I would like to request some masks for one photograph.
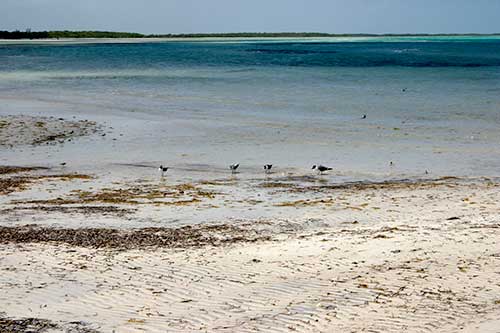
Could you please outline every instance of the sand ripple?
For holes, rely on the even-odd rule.
[[[27,304],[35,317],[67,321],[79,321],[97,324],[102,331],[139,332],[176,332],[197,331],[246,332],[262,331],[271,332],[329,332],[333,331],[350,332],[368,331],[377,332],[452,332],[493,311],[498,311],[500,248],[497,241],[500,229],[493,219],[479,223],[443,221],[440,226],[404,226],[369,229],[353,226],[350,232],[324,228],[320,232],[308,230],[282,241],[267,241],[241,245],[174,250],[169,249],[113,251],[42,244],[20,245],[16,248],[2,244],[0,288],[5,291],[0,297],[0,301],[8,311],[8,316],[24,316]],[[375,237],[384,234],[392,237]]]

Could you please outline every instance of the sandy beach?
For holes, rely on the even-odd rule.
[[[466,178],[446,177],[370,182],[329,183],[329,177],[310,174],[275,174],[247,179],[227,174],[216,178],[187,182],[153,179],[128,179],[127,183],[107,181],[106,175],[71,172],[63,166],[41,167],[29,166],[0,167],[0,278],[1,330],[12,332],[36,331],[103,332],[253,332],[257,331],[274,332],[497,332],[500,312],[500,265],[499,222],[500,180],[493,178]],[[100,135],[81,131],[88,123],[53,120],[57,125],[34,126],[29,137],[38,138],[76,128],[71,135]],[[10,117],[9,126],[39,122],[43,119]]]

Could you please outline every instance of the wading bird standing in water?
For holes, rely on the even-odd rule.
[[[273,166],[272,164],[266,164],[265,166],[264,164],[264,169],[266,174],[272,173],[271,172],[271,170]]]
[[[160,165],[158,169],[162,178],[163,178],[165,173],[167,172],[169,168],[167,167],[162,166],[164,165]]]
[[[318,174],[323,174],[324,172],[332,170],[332,168],[321,165],[317,166],[315,165],[314,164],[312,168],[314,171],[314,169],[318,170]]]
[[[231,164],[229,167],[230,171],[231,169],[232,174],[236,173],[237,168],[238,170],[239,164],[240,163],[235,163],[237,164]]]

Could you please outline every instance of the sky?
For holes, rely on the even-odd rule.
[[[0,0],[0,30],[24,30],[28,28],[35,30],[100,30],[151,33],[235,32],[283,32],[281,31],[344,33],[464,33],[468,32],[483,33],[500,32],[500,0],[245,0],[72,0]]]

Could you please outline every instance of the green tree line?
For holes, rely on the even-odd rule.
[[[28,30],[26,31],[0,31],[0,39],[45,39],[49,38],[53,39],[62,38],[143,38],[147,36],[137,33],[119,32],[97,31],[43,31],[33,32]]]

